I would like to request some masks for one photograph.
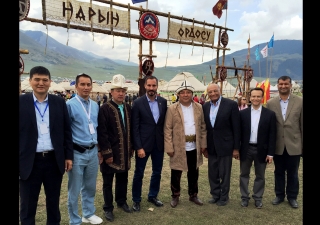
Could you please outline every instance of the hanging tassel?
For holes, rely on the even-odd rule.
[[[129,55],[128,62],[130,61],[130,57],[131,45],[131,37],[130,39],[129,51]]]
[[[166,69],[168,56],[169,43],[168,41],[167,45],[168,44],[167,53],[166,60],[165,67]]]
[[[46,41],[45,52],[45,56],[46,54],[47,45],[48,39],[48,26],[46,25],[47,34],[46,37]]]

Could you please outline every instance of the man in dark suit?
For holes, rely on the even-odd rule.
[[[273,156],[275,151],[276,135],[276,118],[274,112],[262,106],[261,100],[262,101],[264,94],[264,89],[257,87],[250,90],[250,99],[251,105],[250,107],[240,111],[241,131],[240,160],[240,180],[241,206],[247,207],[250,199],[249,195],[250,193],[248,188],[252,163],[254,163],[255,178],[253,184],[253,193],[252,197],[255,201],[256,208],[262,208],[262,201],[265,185],[265,172],[267,164],[271,164],[273,160]]]
[[[274,111],[276,115],[277,125],[276,148],[274,158],[275,169],[274,173],[275,179],[275,191],[276,197],[272,202],[273,205],[277,205],[283,202],[285,197],[286,197],[289,203],[292,208],[298,208],[298,202],[296,201],[299,191],[299,178],[298,174],[300,161],[303,151],[303,104],[302,97],[292,94],[291,95],[292,83],[290,76],[281,76],[278,80],[277,86],[279,93],[279,97],[276,97],[268,101],[266,107]]]
[[[240,135],[240,116],[238,106],[235,101],[222,97],[219,85],[214,83],[210,83],[207,88],[207,93],[210,99],[210,100],[203,105],[203,109],[207,132],[207,149],[203,151],[204,156],[208,158],[208,173],[210,188],[210,192],[212,199],[208,202],[212,204],[216,203],[219,206],[223,206],[227,204],[229,199],[230,182],[232,163],[232,157],[239,159]]]
[[[153,76],[146,76],[144,86],[146,90],[146,94],[135,100],[133,105],[131,114],[132,122],[132,134],[133,148],[135,151],[135,168],[132,186],[133,211],[140,211],[141,194],[143,177],[144,177],[144,172],[148,158],[151,156],[152,162],[152,172],[149,189],[148,197],[148,201],[159,207],[164,205],[157,197],[160,187],[161,174],[163,165],[164,149],[164,121],[167,108],[167,100],[162,97],[157,95],[158,79]]]
[[[59,225],[61,220],[59,205],[61,186],[64,172],[72,169],[73,152],[72,145],[72,135],[69,116],[66,105],[65,100],[59,96],[47,94],[51,83],[51,75],[47,68],[40,66],[36,66],[31,69],[29,82],[33,90],[31,94],[21,95],[19,99],[19,165],[20,219],[21,225],[34,225],[37,206],[40,191],[43,184],[46,197],[47,220],[46,224],[51,225]]]

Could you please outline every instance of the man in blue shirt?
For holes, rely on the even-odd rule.
[[[97,175],[99,163],[98,154],[97,137],[98,115],[99,107],[96,102],[91,99],[89,95],[92,89],[92,78],[86,74],[79,74],[76,78],[76,82],[75,86],[78,94],[67,102],[67,106],[71,123],[72,135],[73,139],[74,159],[73,169],[68,172],[68,200],[69,224],[72,225],[80,225],[83,221],[84,223],[99,224],[103,222],[101,218],[95,215],[96,209],[94,205]],[[79,194],[81,194],[82,208],[82,220],[78,213],[78,202]]]

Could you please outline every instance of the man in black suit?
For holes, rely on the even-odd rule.
[[[221,96],[220,88],[218,84],[212,83],[207,86],[207,93],[210,99],[210,100],[203,105],[203,109],[207,132],[207,149],[203,151],[204,156],[208,158],[208,173],[210,188],[210,192],[212,199],[208,202],[212,204],[216,203],[219,206],[223,206],[227,204],[229,199],[230,182],[232,163],[232,157],[239,159],[240,135],[240,116],[238,106],[236,102]]]
[[[250,107],[240,111],[241,133],[240,158],[240,180],[241,206],[247,207],[250,199],[249,195],[250,193],[248,188],[250,176],[250,171],[252,166],[252,162],[254,162],[255,176],[253,187],[253,193],[252,197],[255,201],[256,208],[262,208],[262,201],[265,185],[265,172],[267,164],[271,164],[272,163],[276,145],[276,117],[274,112],[262,106],[261,102],[265,93],[262,88],[257,87],[250,90],[250,99],[251,105]]]
[[[59,225],[61,220],[59,205],[61,186],[64,172],[72,169],[73,154],[72,143],[72,135],[69,116],[66,105],[65,100],[59,96],[47,94],[51,83],[51,75],[47,68],[40,66],[36,66],[31,69],[29,82],[33,90],[31,94],[21,95],[19,99],[19,165],[20,219],[21,225],[34,225],[37,206],[40,191],[43,183],[46,197],[47,220],[46,224],[51,225]]]
[[[167,108],[167,100],[162,97],[157,96],[158,80],[155,76],[146,76],[144,86],[146,90],[146,94],[135,100],[131,112],[133,149],[135,150],[135,168],[132,187],[133,211],[140,211],[141,194],[143,177],[144,177],[144,172],[148,158],[151,156],[152,162],[152,172],[149,189],[148,197],[148,201],[159,207],[164,205],[157,197],[160,189],[160,184],[164,153],[164,121]]]

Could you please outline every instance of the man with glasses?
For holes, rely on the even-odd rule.
[[[96,189],[96,183],[99,163],[98,152],[97,132],[99,107],[96,102],[89,98],[90,93],[92,89],[92,78],[85,73],[77,75],[75,87],[78,94],[67,102],[67,106],[71,123],[74,154],[74,160],[73,169],[68,172],[68,203],[69,221],[70,225],[77,225],[83,223],[99,224],[103,222],[103,220],[95,214],[96,209],[94,204]],[[79,196],[81,193],[82,219],[78,213],[78,208]]]

